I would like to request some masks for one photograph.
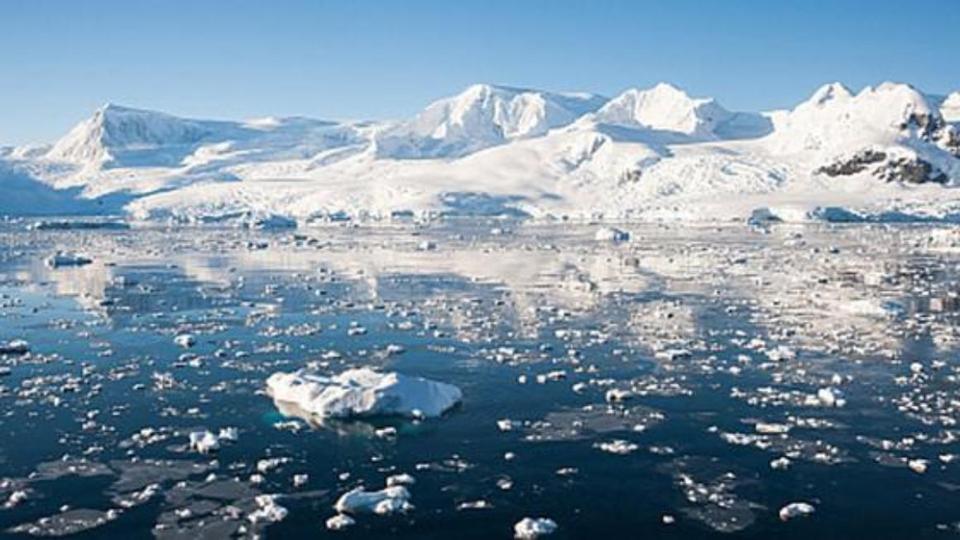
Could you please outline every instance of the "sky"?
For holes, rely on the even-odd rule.
[[[509,0],[340,0],[1,0],[0,13],[0,145],[50,142],[107,102],[192,117],[233,119],[297,115],[333,119],[390,119],[411,116],[428,103],[477,82],[546,89],[588,91],[611,96],[627,88],[672,82],[696,96],[711,96],[734,110],[766,110],[794,106],[825,82],[840,81],[854,89],[888,80],[908,82],[927,92],[943,94],[960,88],[960,64],[956,59],[956,37],[960,31],[960,0]]]

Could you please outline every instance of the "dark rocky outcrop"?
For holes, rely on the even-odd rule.
[[[873,149],[864,149],[846,158],[842,158],[816,170],[816,174],[824,174],[831,177],[849,176],[869,170],[874,177],[889,182],[900,182],[912,184],[924,184],[928,183],[945,184],[949,181],[948,176],[930,163],[918,157],[891,157],[885,152]]]

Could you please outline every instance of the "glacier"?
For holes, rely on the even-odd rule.
[[[846,220],[877,221],[960,220],[960,203],[955,190],[960,180],[960,92],[935,97],[905,84],[888,82],[853,92],[837,82],[825,85],[792,109],[763,112],[730,111],[713,98],[695,97],[666,82],[647,89],[632,88],[612,97],[477,84],[431,104],[412,118],[396,121],[329,121],[298,117],[235,121],[190,119],[108,103],[52,144],[0,148],[0,181],[5,193],[0,212],[6,215],[121,215],[134,222],[239,224],[264,227],[347,219],[365,221],[452,216],[510,216],[535,220],[634,221],[742,221],[761,214],[774,221]]]

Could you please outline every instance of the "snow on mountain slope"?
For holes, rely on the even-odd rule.
[[[418,117],[400,123],[338,123],[300,118],[270,118],[240,122],[183,119],[160,113],[107,106],[52,146],[2,150],[0,157],[0,184],[19,194],[44,194],[53,214],[73,205],[86,211],[122,210],[136,219],[165,219],[186,223],[209,222],[279,223],[278,216],[300,220],[356,218],[387,219],[399,215],[515,215],[583,219],[743,219],[757,212],[782,219],[904,219],[919,217],[960,219],[960,200],[953,191],[960,182],[960,136],[943,115],[959,98],[931,99],[907,85],[887,83],[854,94],[839,84],[826,85],[792,110],[763,113],[731,113],[709,98],[694,98],[665,83],[648,90],[630,90],[609,101],[586,94],[560,94],[475,84],[459,95],[430,104]]]
[[[71,162],[96,168],[100,167],[140,165],[142,157],[152,164],[165,165],[174,165],[178,162],[170,154],[177,155],[217,131],[213,124],[182,119],[162,113],[128,108],[111,104],[107,104],[96,111],[93,116],[79,123],[65,136],[54,144],[46,155],[47,159]]]
[[[875,88],[869,86],[855,96],[840,83],[832,83],[819,88],[809,99],[778,119],[772,142],[778,151],[787,152],[813,151],[831,153],[843,148],[857,148],[871,144],[888,144],[893,143],[905,136],[905,130],[911,126],[922,129],[930,123],[936,112],[923,95],[908,85],[885,83]]]
[[[867,171],[881,179],[922,183],[928,181],[946,183],[960,179],[960,140],[955,129],[944,121],[937,107],[923,94],[907,84],[884,83],[876,87],[868,87],[855,95],[838,83],[822,86],[812,97],[789,112],[774,116],[775,130],[767,139],[769,151],[780,154],[805,154],[810,165],[820,172],[832,176],[849,176]]]
[[[960,123],[960,91],[949,94],[940,105],[940,113],[947,122],[956,123]]]
[[[456,96],[434,102],[414,118],[384,131],[376,138],[377,156],[406,159],[423,158],[449,158],[458,157],[512,140],[543,135],[550,129],[569,124],[579,117],[600,107],[605,98],[589,94],[563,94],[482,84],[471,86]]]

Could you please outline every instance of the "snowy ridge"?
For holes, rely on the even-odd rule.
[[[611,100],[596,113],[595,118],[598,122],[628,127],[643,128],[698,137],[713,137],[718,126],[731,118],[732,114],[711,98],[692,98],[678,88],[666,83],[660,83],[652,88],[644,90],[634,88],[626,91]]]
[[[212,133],[212,129],[200,122],[185,120],[162,113],[128,108],[111,104],[107,104],[96,111],[92,117],[78,124],[65,136],[54,144],[46,155],[48,159],[98,166],[113,164],[119,166],[127,164],[122,159],[126,154],[139,151],[162,152],[168,148],[195,144]]]
[[[434,102],[414,118],[387,130],[376,139],[378,156],[400,158],[457,157],[511,140],[543,135],[550,129],[569,124],[579,117],[598,108],[605,101],[601,97],[589,94],[561,94],[483,84],[476,84],[455,96]]]
[[[138,220],[169,220],[182,223],[240,223],[256,226],[335,219],[389,220],[399,216],[498,215],[595,220],[730,220],[762,215],[770,219],[960,219],[960,202],[953,189],[960,184],[960,131],[954,122],[960,109],[960,92],[935,99],[906,84],[884,83],[855,93],[838,83],[821,86],[810,98],[789,110],[761,113],[728,111],[712,98],[694,98],[670,84],[626,91],[609,100],[590,94],[567,94],[480,84],[431,104],[413,118],[396,122],[334,122],[302,118],[267,118],[238,122],[188,119],[108,104],[52,145],[0,149],[0,180],[11,194],[1,211],[17,214],[123,212]]]

